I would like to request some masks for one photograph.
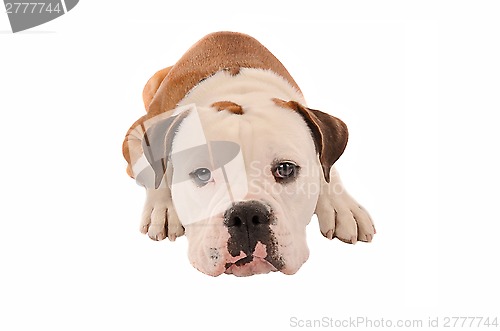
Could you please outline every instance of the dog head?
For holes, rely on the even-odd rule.
[[[322,112],[308,108],[296,101],[287,101],[277,98],[267,98],[249,103],[226,100],[212,102],[208,105],[187,105],[150,125],[143,140],[143,150],[151,167],[148,175],[144,172],[136,179],[149,182],[156,189],[164,185],[170,189],[176,212],[184,228],[189,244],[189,257],[192,264],[202,272],[213,276],[225,273],[241,276],[278,271],[288,274],[294,274],[308,258],[305,229],[315,211],[322,181],[329,182],[330,168],[343,152],[347,142],[347,128],[341,120]]]

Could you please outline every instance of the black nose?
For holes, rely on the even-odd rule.
[[[249,231],[253,231],[253,228],[258,227],[262,225],[269,225],[271,216],[268,207],[261,203],[257,201],[246,201],[237,203],[227,210],[225,214],[225,225],[229,228],[241,228],[242,231],[248,230]]]
[[[269,207],[258,201],[246,201],[233,204],[224,214],[224,224],[228,229],[230,236],[228,243],[228,249],[232,256],[238,256],[242,250],[246,254],[247,258],[239,262],[243,264],[252,260],[251,256],[254,251],[256,246],[259,241],[267,247],[271,247],[274,238],[271,238],[271,233],[269,225],[272,223],[272,213]]]

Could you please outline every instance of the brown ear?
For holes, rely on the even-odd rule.
[[[321,164],[326,182],[330,182],[330,170],[332,166],[339,158],[345,149],[348,138],[348,129],[344,122],[335,117],[320,111],[304,107],[300,103],[293,101],[286,102],[279,99],[272,99],[278,106],[291,109],[300,114],[310,129]]]
[[[143,100],[146,111],[150,110],[149,109],[149,106],[151,102],[159,87],[171,69],[173,67],[168,67],[163,69],[156,72],[148,81],[145,86],[143,90]]]
[[[143,169],[141,173],[137,174],[135,178],[138,183],[148,188],[153,188],[157,189],[161,183],[167,167],[167,163],[172,151],[172,145],[174,137],[182,121],[186,118],[190,111],[188,110],[176,115],[174,115],[158,120],[147,129],[141,143],[144,154],[150,166]]]

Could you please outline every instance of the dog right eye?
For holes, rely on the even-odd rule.
[[[273,169],[272,169],[274,177],[277,182],[285,183],[297,177],[298,171],[300,167],[294,163],[290,161],[284,161],[275,165]]]
[[[199,168],[189,174],[193,179],[195,183],[198,187],[202,187],[206,185],[212,178],[212,175],[210,170],[206,168]]]

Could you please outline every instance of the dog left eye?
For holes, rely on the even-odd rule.
[[[299,167],[295,164],[291,162],[282,162],[278,164],[277,164],[273,172],[273,174],[277,181],[295,177],[297,173],[297,168]]]
[[[206,168],[198,168],[190,174],[196,184],[200,187],[204,186],[205,185],[212,179],[212,175],[210,170]]]

